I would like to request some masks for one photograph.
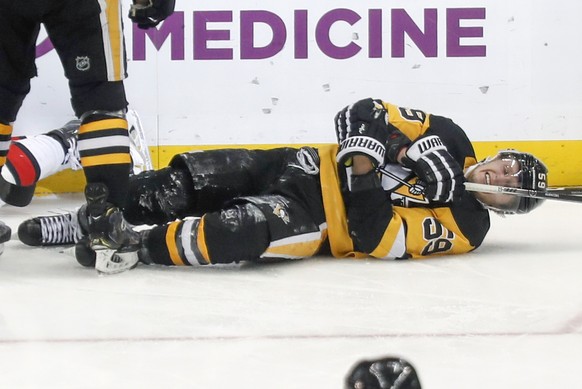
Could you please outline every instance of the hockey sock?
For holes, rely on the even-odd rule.
[[[12,125],[5,123],[0,121],[0,168],[5,165],[8,152],[11,142],[11,137],[13,129]]]
[[[127,122],[124,115],[112,112],[97,111],[83,116],[78,138],[79,151],[86,178],[88,183],[100,182],[105,184],[109,191],[108,201],[119,208],[123,207],[126,201],[129,175],[131,168],[131,159],[129,151],[129,139]]]
[[[141,262],[152,263],[170,266],[192,266],[209,264],[208,255],[204,240],[202,219],[190,219],[185,221],[176,221],[163,226],[157,226],[150,230],[145,232],[143,236],[142,247],[139,252]]]

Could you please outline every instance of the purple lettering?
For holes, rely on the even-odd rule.
[[[463,38],[483,38],[484,26],[462,27],[463,19],[485,19],[485,8],[454,8],[439,10],[432,8],[422,9],[423,21],[414,21],[407,10],[402,8],[390,9],[390,23],[386,20],[384,8],[368,9],[366,22],[355,10],[338,8],[327,12],[314,21],[314,29],[310,24],[310,9],[293,10],[284,16],[265,10],[250,10],[240,11],[240,43],[232,39],[232,26],[224,26],[233,22],[235,17],[234,11],[193,11],[193,60],[233,60],[236,46],[240,49],[240,60],[253,60],[274,57],[285,49],[293,51],[294,59],[308,59],[311,52],[310,43],[314,38],[318,51],[329,58],[342,60],[362,54],[363,48],[362,43],[367,43],[367,58],[402,58],[406,56],[406,48],[410,40],[425,57],[437,57],[439,53],[438,19],[446,19],[446,28],[441,29],[446,35],[446,52],[440,56],[453,57],[485,57],[486,45],[461,45]],[[133,27],[133,60],[146,60],[146,40],[150,40],[158,52],[164,44],[171,43],[171,60],[184,60],[184,50],[188,38],[184,36],[184,27],[185,16],[183,12],[176,12],[156,29],[144,30]],[[346,23],[350,26],[367,22],[367,37],[358,42],[355,38],[347,38],[346,44],[338,44],[339,37],[335,32],[336,23]],[[48,38],[38,44],[37,55],[42,56],[53,48]],[[267,35],[265,27],[271,29],[272,37],[267,37],[268,43],[258,43],[259,31]],[[390,56],[384,54],[384,47],[386,39],[390,39]],[[221,23],[221,27],[213,27],[212,23]],[[222,42],[219,47],[215,42]]]
[[[382,9],[370,9],[369,12],[369,27],[368,31],[369,35],[369,49],[368,53],[370,58],[381,58],[383,53],[382,48],[383,41],[382,38]]]
[[[41,42],[37,45],[36,50],[36,56],[37,58],[41,57],[51,51],[54,47],[52,43],[48,37]]]
[[[138,28],[137,24],[132,23],[133,27],[133,60],[138,61],[142,61],[146,59],[146,35],[150,40],[158,52],[170,36],[171,45],[171,60],[185,60],[184,47],[184,12],[175,12],[156,28],[152,28],[145,30]]]
[[[483,27],[460,27],[460,19],[485,19],[486,12],[485,8],[452,8],[447,10],[447,57],[486,57],[486,46],[482,45],[467,46],[463,46],[459,43],[462,37],[483,37]]]
[[[362,18],[354,11],[346,9],[334,9],[322,16],[316,27],[316,40],[318,45],[322,52],[332,58],[339,59],[345,59],[355,56],[361,49],[361,47],[353,42],[351,42],[347,45],[342,47],[334,45],[331,41],[330,36],[330,31],[331,27],[335,22],[344,21],[351,25],[353,25]]]
[[[424,32],[416,25],[407,12],[403,9],[394,9],[392,12],[392,57],[401,58],[405,56],[405,32],[420,50],[425,57],[436,57],[438,53],[437,28],[437,9],[424,9]]]
[[[307,33],[308,24],[307,20],[308,14],[308,10],[295,10],[295,20],[294,24],[295,30],[295,59],[304,59],[308,58],[308,31]]]
[[[208,48],[208,41],[225,41],[230,40],[230,30],[209,30],[207,24],[214,22],[232,22],[232,11],[196,11],[194,14],[194,51],[193,56],[195,60],[233,60],[233,50],[230,48]]]
[[[241,40],[240,44],[241,52],[241,59],[262,59],[272,57],[281,51],[285,44],[287,35],[285,24],[281,18],[272,12],[264,11],[241,11]],[[263,47],[258,47],[254,46],[254,25],[257,23],[262,23],[267,25],[271,28],[273,35],[270,43]]]

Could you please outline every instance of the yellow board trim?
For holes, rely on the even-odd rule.
[[[482,159],[489,155],[493,155],[499,150],[510,148],[532,153],[541,159],[549,168],[549,185],[553,187],[572,186],[582,186],[582,140],[556,140],[554,141],[513,141],[477,142],[473,143],[478,159]],[[299,147],[303,144],[280,145],[270,144],[248,144],[244,145],[237,145],[177,146],[167,145],[150,147],[151,156],[156,168],[166,167],[174,155],[184,152],[195,150],[205,150],[225,148],[239,148],[268,149],[278,147]],[[67,170],[42,180],[37,186],[36,195],[56,193],[82,192],[85,184],[84,176],[82,171],[75,171]],[[325,144],[310,144],[316,147],[321,147]]]

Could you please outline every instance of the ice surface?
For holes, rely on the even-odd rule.
[[[357,360],[392,355],[404,357],[416,366],[424,389],[472,388],[582,388],[582,377],[577,370],[582,362],[582,205],[550,201],[530,215],[492,219],[492,230],[481,249],[466,255],[419,261],[340,260],[321,258],[267,265],[242,265],[196,268],[168,268],[144,265],[120,275],[98,276],[94,270],[80,267],[71,255],[58,248],[29,248],[12,237],[0,259],[0,388],[341,388],[347,371]],[[72,209],[82,201],[78,194],[36,198],[28,208],[2,207],[0,218],[16,229],[20,221],[31,216]]]

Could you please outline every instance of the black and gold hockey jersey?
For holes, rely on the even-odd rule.
[[[318,147],[282,148],[265,150],[225,149],[180,154],[174,157],[168,168],[134,177],[129,188],[133,202],[124,211],[129,220],[135,222],[162,223],[192,215],[194,220],[179,220],[153,228],[144,240],[149,257],[145,262],[173,265],[192,265],[226,263],[267,258],[303,258],[324,253],[327,239],[333,257],[422,258],[436,255],[465,253],[479,247],[489,228],[489,214],[468,191],[453,203],[434,203],[409,188],[417,182],[415,174],[396,164],[382,166],[392,174],[382,178],[382,187],[354,194],[347,189],[347,173],[344,167],[339,170],[336,160],[338,145]],[[466,167],[476,163],[474,151],[463,130],[449,119],[385,103],[390,122],[413,140],[424,135],[438,135],[459,164]]]
[[[331,250],[334,257],[364,257],[370,255],[377,258],[422,258],[434,255],[465,253],[475,249],[481,244],[489,229],[489,214],[470,193],[465,192],[460,200],[453,203],[433,203],[411,189],[418,179],[412,172],[396,164],[388,164],[382,167],[400,180],[384,175],[381,182],[386,196],[373,199],[358,210],[366,209],[367,219],[360,216],[355,228],[348,221],[349,207],[357,205],[350,202],[344,169],[338,169],[336,161],[337,145],[319,148],[320,160],[320,175],[325,213]],[[389,122],[414,141],[422,135],[439,135],[449,152],[464,169],[476,163],[475,152],[464,131],[450,119],[426,113],[420,110],[399,107],[385,102]]]

